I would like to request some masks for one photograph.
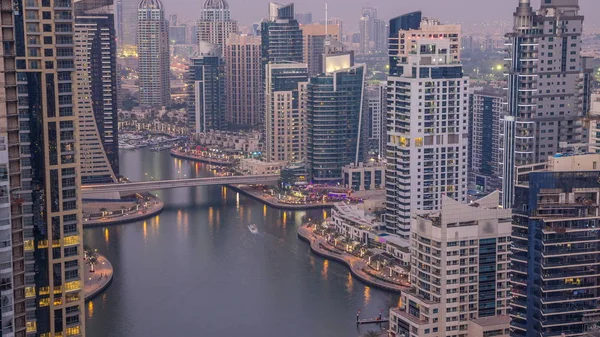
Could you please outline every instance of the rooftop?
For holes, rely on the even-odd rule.
[[[502,325],[509,324],[511,318],[507,315],[500,315],[498,316],[494,316],[475,319],[471,320],[471,322],[483,327],[489,327],[498,325]]]

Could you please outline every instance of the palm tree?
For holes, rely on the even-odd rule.
[[[96,271],[94,269],[95,264],[97,264],[98,260],[98,255],[96,250],[93,250],[89,249],[85,251],[86,260],[85,261],[86,264],[90,265],[90,272],[94,273],[92,272]]]
[[[379,333],[375,331],[370,330],[366,333],[365,333],[363,337],[379,337],[380,335]]]

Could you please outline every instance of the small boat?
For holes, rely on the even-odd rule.
[[[252,223],[248,225],[248,228],[252,234],[258,234],[258,230],[256,224]]]

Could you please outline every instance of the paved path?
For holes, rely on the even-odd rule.
[[[140,209],[139,211],[122,215],[119,214],[108,217],[95,219],[91,219],[83,222],[83,227],[98,226],[102,226],[122,223],[129,222],[133,222],[153,216],[159,213],[163,210],[164,206],[164,202],[158,198],[153,198],[150,202],[148,209]],[[112,207],[114,207],[114,203],[110,203]],[[108,207],[103,207],[108,209]]]
[[[298,233],[302,238],[310,243],[311,249],[315,253],[324,257],[332,259],[345,264],[349,267],[352,274],[360,280],[367,284],[384,290],[396,292],[404,291],[410,287],[409,283],[405,285],[400,285],[382,280],[374,277],[365,272],[363,269],[367,268],[367,261],[351,254],[341,252],[332,246],[322,237],[314,234],[311,228],[303,224],[298,230]],[[331,251],[335,249],[336,254],[322,247],[328,247]]]
[[[171,149],[170,152],[171,155],[177,158],[200,162],[209,164],[213,165],[224,166],[231,166],[235,164],[233,161],[226,160],[222,160],[195,155],[182,152],[175,149]]]
[[[113,276],[113,268],[110,262],[102,255],[98,254],[98,262],[95,266],[95,270],[94,273],[90,272],[90,265],[84,265],[84,274],[85,278],[84,287],[85,299],[88,300],[97,295],[105,289],[109,285],[112,280]]]
[[[277,197],[268,195],[263,191],[257,190],[249,186],[245,185],[228,185],[233,189],[238,191],[248,196],[256,199],[272,207],[280,209],[293,210],[321,209],[328,209],[333,207],[333,203],[323,202],[315,202],[303,204],[293,204],[283,203],[278,200]]]

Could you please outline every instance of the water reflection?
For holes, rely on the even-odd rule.
[[[328,260],[324,260],[323,265],[323,269],[321,273],[322,278],[325,280],[329,279],[328,278],[328,274],[329,262]]]
[[[351,295],[353,292],[353,278],[350,272],[349,272],[347,277],[346,288],[349,294]]]
[[[229,189],[214,186],[166,190],[157,193],[166,204],[160,217],[124,225],[85,229],[85,244],[97,248],[114,265],[115,277],[111,286],[99,297],[86,306],[86,337],[139,337],[168,335],[197,336],[201,326],[201,336],[233,336],[258,337],[271,336],[275,330],[287,337],[329,337],[334,336],[355,337],[364,335],[369,327],[358,328],[352,322],[359,307],[365,317],[375,317],[381,309],[396,305],[399,297],[366,287],[349,275],[347,267],[333,261],[327,261],[311,253],[308,245],[297,238],[296,228],[309,218],[320,220],[330,215],[327,211],[287,212],[271,208],[245,196]],[[173,161],[167,152],[152,152],[148,150],[123,151],[121,173],[133,181],[156,179],[175,179],[182,176],[207,176],[206,165],[184,161]],[[246,222],[256,222],[262,235],[252,236],[244,225],[240,225],[240,217]],[[222,324],[230,321],[234,316],[237,324]]]
[[[94,311],[94,305],[93,301],[89,301],[88,304],[87,309],[88,313],[88,317],[91,318],[93,317]]]
[[[143,236],[145,243],[147,240],[147,221],[144,221],[143,224]]]

